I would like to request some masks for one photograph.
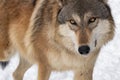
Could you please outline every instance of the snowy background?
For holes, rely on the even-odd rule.
[[[105,46],[102,49],[99,56],[97,61],[96,64],[94,71],[93,78],[94,76],[94,80],[120,80],[120,0],[109,0],[108,4],[109,4],[112,10],[112,13],[115,21],[116,27],[115,35],[114,39]],[[11,75],[14,71],[16,68],[19,62],[18,55],[16,55],[11,59],[10,63],[4,71],[0,68],[0,80],[13,80],[12,75]],[[52,72],[52,73],[49,80],[73,80],[74,74],[73,75],[72,71],[69,71],[65,72]],[[37,80],[37,65],[34,65],[25,73],[24,78],[23,80]]]

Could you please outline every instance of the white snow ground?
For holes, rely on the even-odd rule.
[[[95,67],[93,77],[95,78],[92,80],[120,80],[120,0],[109,0],[109,3],[112,9],[113,16],[116,24],[116,30],[114,39],[105,46],[103,48],[101,51],[101,52],[96,63],[96,66]],[[4,71],[0,68],[0,80],[13,80],[11,73],[15,70],[17,66],[19,61],[18,56],[19,55],[14,55],[16,56],[12,58],[10,63]],[[51,75],[49,80],[73,80],[73,78],[74,74],[70,71],[66,71],[68,72],[53,72]],[[25,74],[24,76],[24,80],[37,80],[37,65],[33,65]]]

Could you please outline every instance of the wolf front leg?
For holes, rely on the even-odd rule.
[[[18,66],[16,70],[13,74],[14,80],[23,80],[24,74],[28,68],[29,68],[33,65],[31,64],[26,60],[24,58],[20,57],[20,61]]]
[[[79,71],[75,71],[75,73],[74,80],[93,80],[92,76],[93,72],[93,70],[88,70],[90,71],[81,72]]]
[[[50,67],[46,66],[48,65],[39,64],[39,65],[38,69],[39,67],[38,72],[38,80],[49,80],[50,74],[51,74],[51,70]]]

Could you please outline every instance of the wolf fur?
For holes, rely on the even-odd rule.
[[[102,46],[112,39],[114,35],[114,22],[111,13],[111,11],[105,0],[0,0],[0,60],[3,61],[8,61],[11,57],[11,56],[15,54],[16,51],[19,51],[20,55],[20,62],[18,67],[14,73],[13,75],[14,79],[15,80],[22,80],[25,72],[32,64],[38,64],[38,80],[48,80],[51,72],[52,71],[57,70],[55,71],[73,70],[75,74],[74,80],[92,80],[92,75],[95,62],[99,52]],[[86,45],[90,47],[90,51],[85,54],[86,55],[81,54],[78,50],[79,47],[84,46],[82,45]]]

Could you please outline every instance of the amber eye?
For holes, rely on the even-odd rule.
[[[89,19],[89,23],[91,23],[95,22],[97,18],[95,17],[93,17]]]
[[[77,25],[77,23],[73,20],[69,20],[69,22],[73,25]]]

